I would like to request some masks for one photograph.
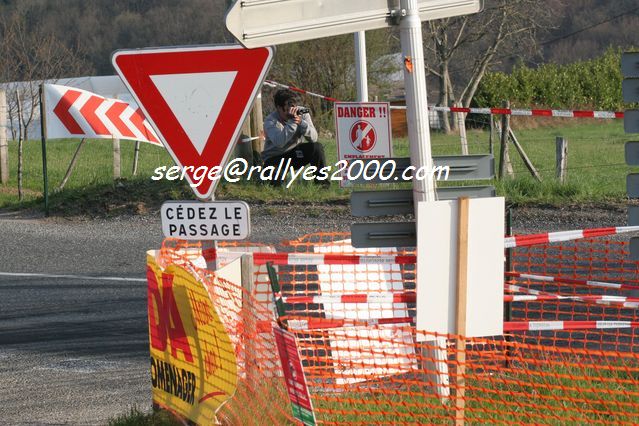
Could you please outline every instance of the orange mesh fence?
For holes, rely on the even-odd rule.
[[[462,416],[469,423],[600,424],[635,424],[639,418],[639,359],[636,327],[631,323],[638,322],[633,293],[639,282],[636,263],[627,260],[627,243],[601,239],[514,249],[505,299],[510,305],[510,331],[503,336],[464,339],[459,336],[438,336],[417,332],[412,321],[415,316],[415,265],[413,252],[391,249],[357,250],[348,245],[345,234],[316,234],[275,247],[225,244],[217,250],[218,261],[223,265],[235,251],[253,251],[253,280],[249,290],[240,283],[218,278],[215,272],[199,269],[235,347],[239,380],[236,395],[218,412],[218,419],[227,424],[294,424],[294,420],[271,328],[276,316],[266,262],[271,262],[276,270],[286,314],[281,318],[295,334],[318,423],[380,424],[451,423]],[[203,264],[199,245],[167,241],[161,251],[162,261]],[[531,331],[521,325],[534,323],[538,327],[582,327],[578,330],[555,329]],[[438,338],[446,340],[443,348],[434,344]],[[600,287],[588,285],[596,282],[614,285]],[[603,325],[628,328],[593,329]],[[443,386],[448,390],[444,394],[435,391]]]
[[[527,302],[512,302],[511,307],[511,321],[602,321],[635,322],[639,321],[639,272],[638,262],[629,260],[628,243],[611,239],[587,239],[559,244],[551,244],[513,249],[512,258],[512,270],[525,276],[509,276],[506,284],[517,288],[516,294],[529,294],[537,292],[563,296],[563,300],[539,300]],[[572,348],[639,353],[639,334],[636,327],[592,330],[525,332],[526,341],[555,346],[568,346]]]

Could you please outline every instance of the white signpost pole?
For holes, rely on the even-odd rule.
[[[355,62],[355,66],[357,85],[357,102],[368,102],[367,67],[366,44],[365,31],[354,32]]]
[[[430,171],[433,167],[428,119],[427,93],[421,22],[418,12],[418,0],[401,0],[401,7],[403,16],[400,23],[400,38],[404,68],[404,78],[406,95],[407,117],[411,164],[417,168],[424,167]],[[435,348],[423,351],[424,360],[423,367],[427,372],[432,372],[432,382],[436,383],[436,393],[443,400],[447,400],[450,394],[446,346],[446,338],[438,338],[433,342]],[[433,179],[413,180],[413,195],[415,210],[420,201],[436,201],[435,185]],[[418,237],[418,250],[426,249],[420,246]],[[425,272],[417,270],[417,277]],[[421,282],[418,277],[416,283]],[[429,172],[424,175],[429,176]]]

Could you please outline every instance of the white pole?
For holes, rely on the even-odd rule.
[[[357,85],[357,102],[368,102],[367,67],[366,46],[365,31],[360,31],[355,33],[354,34],[355,56],[355,65]]]
[[[401,0],[401,8],[405,10],[406,14],[402,19],[400,25],[400,37],[404,67],[404,76],[406,96],[408,133],[409,137],[411,164],[417,167],[424,167],[429,171],[433,166],[427,109],[427,93],[425,68],[423,50],[421,22],[418,12],[417,0]],[[435,182],[431,179],[413,181],[414,202],[416,207],[418,201],[436,201]]]
[[[404,77],[406,96],[406,112],[408,128],[411,164],[416,167],[425,167],[428,176],[433,167],[430,136],[429,130],[426,79],[423,50],[421,20],[418,14],[418,7],[417,0],[401,0],[400,6],[402,10],[403,17],[400,23],[400,38],[404,67]],[[432,379],[436,384],[436,392],[442,401],[446,401],[450,394],[446,348],[446,340],[442,338],[437,338],[432,349],[425,350],[423,354],[425,358],[424,368],[433,375]],[[435,185],[433,179],[413,180],[413,193],[415,209],[420,201],[436,201]],[[424,271],[417,271],[417,286],[424,278]],[[418,250],[426,249],[420,246],[418,237]]]

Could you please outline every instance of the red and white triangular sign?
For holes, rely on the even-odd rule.
[[[247,49],[238,45],[219,45],[170,48],[158,48],[116,51],[111,62],[178,166],[186,169],[186,176],[196,195],[201,198],[210,198],[220,179],[209,179],[208,172],[215,166],[224,166],[237,140],[243,123],[262,84],[273,58],[273,47]],[[201,180],[202,171],[201,166],[206,168],[207,176]]]

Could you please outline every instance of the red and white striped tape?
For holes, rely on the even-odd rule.
[[[526,288],[514,285],[507,285],[506,289],[510,291],[517,291],[527,293],[526,295],[504,295],[504,301],[509,302],[545,301],[560,301],[565,300],[583,302],[583,303],[610,306],[617,306],[625,308],[634,309],[639,308],[639,298],[631,298],[620,296],[599,295],[589,296],[565,296]]]
[[[300,303],[309,304],[326,304],[349,303],[415,303],[416,299],[416,292],[398,292],[394,293],[388,292],[384,293],[347,294],[337,295],[305,296],[297,296],[283,297],[282,302],[290,304]]]
[[[360,327],[384,325],[399,324],[415,324],[415,318],[410,317],[385,318],[364,320],[348,319],[333,319],[317,318],[309,317],[311,318],[299,319],[288,319],[287,324],[289,329],[297,331],[308,330],[327,329],[347,327]]]
[[[287,85],[270,80],[266,80],[264,84],[271,87],[277,87],[284,88],[300,93],[311,96],[320,98],[326,100],[330,102],[339,102],[337,99],[312,92],[301,89],[291,85]]]
[[[581,285],[586,286],[607,288],[635,290],[639,289],[639,286],[635,285],[605,282],[591,280],[575,279],[563,278],[551,276],[521,273],[515,272],[505,272],[505,276],[548,282],[554,282],[564,284]]]
[[[431,106],[427,109],[434,111],[468,113],[490,115],[534,116],[572,118],[620,119],[624,119],[624,112],[620,111],[571,110],[537,109],[532,109],[528,110],[522,109],[498,108],[479,108],[449,107]],[[295,86],[282,84],[268,79],[265,84],[271,87],[277,87],[286,88],[303,94],[320,98],[332,102],[338,102],[337,99],[301,89]],[[391,109],[406,109],[406,106],[391,106]]]
[[[611,329],[633,328],[639,328],[639,322],[631,321],[513,321],[504,323],[504,332],[523,331],[557,331],[580,330]]]
[[[493,115],[531,116],[555,117],[568,118],[585,118],[608,119],[624,119],[624,112],[575,110],[532,109],[530,110],[519,109],[499,108],[475,108],[453,107],[439,107],[436,106],[428,108],[435,111],[454,112]]]
[[[162,146],[157,136],[146,120],[140,109],[120,100],[105,98],[84,90],[64,86],[45,84],[44,88],[46,115],[46,134],[49,139],[62,138],[112,138],[136,140]]]
[[[503,324],[503,332],[530,331],[558,331],[581,330],[595,330],[610,329],[639,328],[639,321],[508,321]],[[289,329],[295,331],[301,331],[327,329],[341,328],[346,327],[366,327],[395,324],[410,324],[414,325],[416,319],[412,317],[403,317],[399,318],[389,318],[362,320],[340,319],[306,318],[308,319],[289,319],[287,323]]]
[[[288,253],[254,253],[254,263],[263,264],[270,262],[280,265],[317,265],[340,264],[416,264],[416,256],[407,255],[403,256],[382,255],[376,256],[347,255],[339,254],[310,254]],[[553,232],[505,237],[504,242],[504,247],[509,248],[529,246],[549,243],[620,234],[632,232],[639,232],[639,226],[626,226],[624,227],[613,227]]]
[[[253,257],[255,265],[262,265],[271,262],[276,265],[367,265],[400,264],[416,264],[416,256],[371,255],[355,255],[333,254],[311,254],[289,253],[253,253]]]
[[[574,230],[515,236],[505,238],[505,248],[510,248],[528,246],[556,242],[560,242],[595,237],[606,236],[639,231],[639,226],[626,226],[622,227],[617,227],[595,228],[579,230]]]

